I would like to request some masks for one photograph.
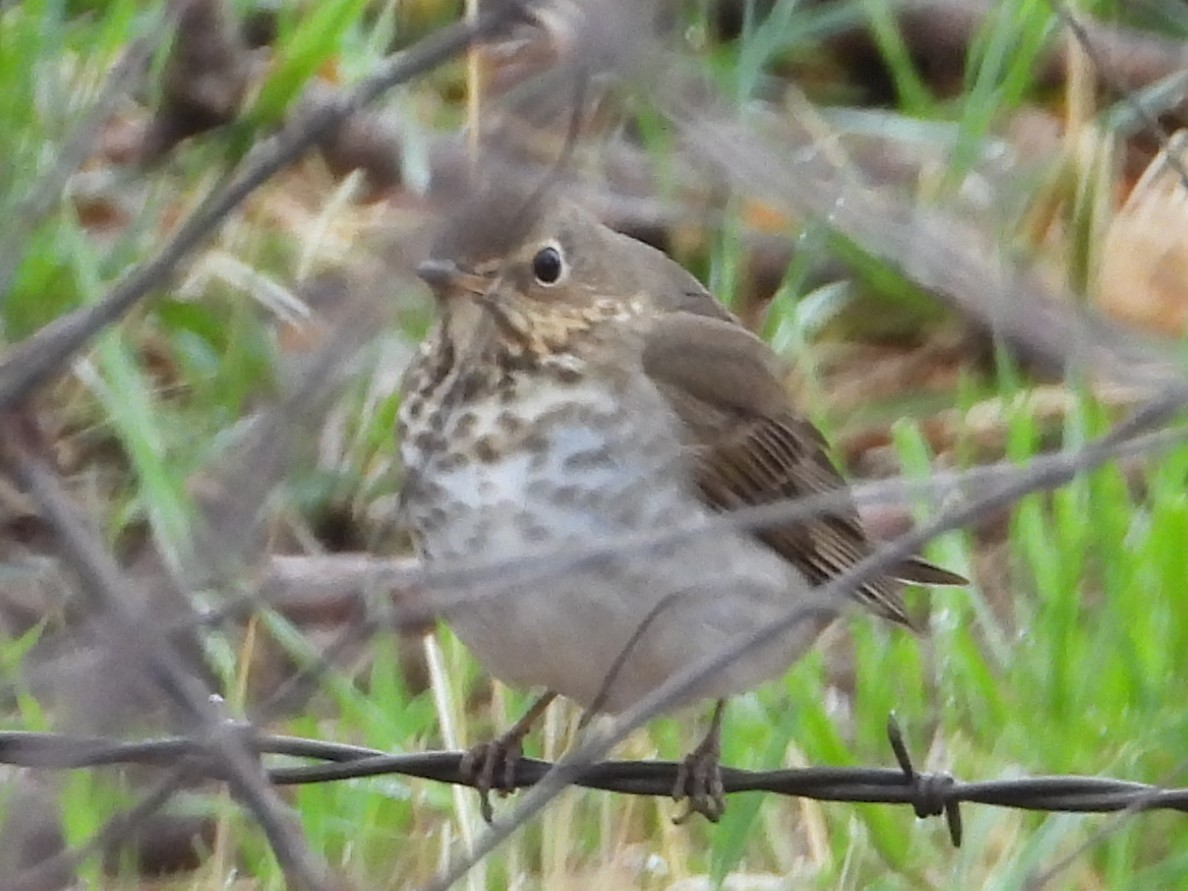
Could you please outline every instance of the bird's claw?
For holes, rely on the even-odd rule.
[[[493,823],[493,811],[490,800],[490,791],[496,791],[503,797],[515,791],[517,767],[523,753],[521,736],[517,734],[507,734],[495,739],[474,745],[464,755],[460,765],[460,774],[478,790],[480,798],[480,813],[487,824]]]
[[[687,802],[685,811],[673,819],[675,824],[683,824],[697,812],[713,823],[718,822],[725,810],[725,792],[720,767],[720,750],[714,742],[708,739],[690,753],[679,765],[673,791],[674,800]]]

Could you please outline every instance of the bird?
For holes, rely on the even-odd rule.
[[[468,751],[462,766],[482,796],[482,814],[491,821],[490,791],[510,792],[524,736],[557,695],[573,700],[589,714],[619,714],[699,660],[766,625],[874,550],[821,433],[795,407],[785,386],[785,365],[771,348],[730,313],[696,278],[664,253],[605,225],[584,207],[553,190],[526,190],[496,183],[477,189],[451,213],[417,272],[434,293],[438,317],[403,375],[396,427],[402,478],[396,515],[426,567],[474,558],[502,558],[637,536],[677,524],[696,527],[727,511],[821,493],[838,495],[834,507],[807,520],[755,529],[731,528],[580,563],[562,574],[516,581],[487,596],[468,597],[443,618],[488,674],[514,687],[545,691],[507,732]],[[831,614],[801,623],[691,689],[673,708],[713,701],[709,731],[680,764],[673,796],[713,822],[725,811],[719,763],[724,701],[785,673],[835,617]],[[855,603],[892,622],[912,626],[901,596],[902,582],[962,586],[965,578],[915,556],[837,599],[836,615]]]

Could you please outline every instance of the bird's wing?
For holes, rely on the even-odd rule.
[[[845,482],[828,456],[826,442],[813,425],[795,414],[781,382],[778,357],[760,340],[736,322],[680,310],[660,317],[647,337],[643,353],[644,368],[684,424],[687,445],[693,452],[699,489],[706,503],[722,511],[845,489]],[[852,502],[848,500],[806,521],[760,530],[756,536],[802,571],[813,585],[821,585],[871,553],[872,547]],[[913,557],[885,577],[864,584],[856,598],[879,615],[911,626],[896,580],[944,584],[965,584],[964,578]]]

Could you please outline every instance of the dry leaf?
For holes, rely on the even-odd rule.
[[[1188,319],[1188,187],[1165,153],[1161,152],[1150,164],[1110,226],[1099,273],[1098,290],[1100,305],[1114,317],[1171,336],[1180,336]],[[1188,143],[1188,131],[1180,130],[1169,141],[1168,149],[1183,161]]]

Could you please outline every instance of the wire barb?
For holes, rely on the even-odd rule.
[[[915,771],[897,719],[893,711],[888,717],[887,726],[888,738],[897,761],[912,789],[911,803],[917,817],[921,819],[944,814],[949,831],[950,839],[955,848],[960,848],[963,836],[963,827],[958,802],[953,794],[956,788],[956,780],[948,773],[919,773]]]
[[[888,735],[898,763],[897,769],[816,767],[763,771],[722,767],[724,793],[760,791],[824,801],[885,804],[909,804],[919,817],[946,815],[954,845],[961,843],[961,824],[956,805],[967,802],[1027,810],[1078,813],[1167,810],[1188,813],[1188,791],[1102,777],[1082,776],[1034,776],[982,782],[963,782],[947,774],[924,774],[915,770],[908,755],[901,731],[893,716],[888,723]],[[399,775],[473,787],[475,779],[462,770],[463,752],[439,751],[396,754],[358,746],[281,735],[255,734],[244,739],[254,755],[304,759],[323,763],[269,765],[264,774],[275,785],[299,785],[383,775]],[[200,741],[184,736],[136,741],[25,731],[0,731],[0,763],[50,770],[75,769],[122,764],[168,768],[180,759],[191,759],[197,772],[210,779],[226,780],[225,769]],[[624,794],[669,797],[680,765],[670,761],[602,761],[583,766],[572,779],[575,786]],[[520,790],[538,784],[554,765],[538,759],[525,758],[518,760],[512,786]],[[244,729],[237,723],[232,729],[237,734]]]

